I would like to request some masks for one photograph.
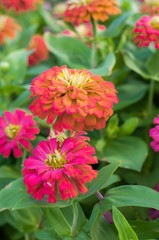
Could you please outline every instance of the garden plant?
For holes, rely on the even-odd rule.
[[[159,0],[45,0],[0,0],[0,235],[2,240],[125,240],[159,240]]]

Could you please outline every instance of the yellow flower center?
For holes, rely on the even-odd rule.
[[[58,132],[57,136],[51,128],[50,136],[49,139],[52,138],[56,138],[59,143],[60,141],[60,145],[62,145],[62,144],[67,137],[66,137],[65,133],[61,132]]]
[[[77,71],[75,74],[72,74],[70,75],[67,69],[63,69],[63,72],[61,73],[60,74],[58,77],[60,80],[68,86],[73,86],[79,88],[83,87],[83,86],[86,82],[90,82],[95,80],[91,79],[89,74],[86,75],[85,73],[80,73],[80,75]]]
[[[0,15],[0,29],[3,29],[6,21],[7,17],[3,15]]]
[[[72,5],[72,7],[78,6],[79,7],[86,5],[92,1],[93,0],[68,0],[67,3],[68,4]]]
[[[153,28],[158,29],[159,29],[159,16],[155,16],[153,17],[152,18],[150,24]]]
[[[12,140],[16,137],[21,127],[22,126],[17,125],[9,124],[5,129],[6,136],[10,138]]]
[[[55,150],[55,153],[52,153],[47,155],[47,160],[46,158],[45,163],[49,166],[51,166],[54,170],[58,168],[63,168],[64,164],[68,161],[66,160],[65,159],[65,153],[61,155],[59,152],[60,151]]]
[[[155,7],[159,6],[159,0],[145,0],[145,3],[151,7]]]

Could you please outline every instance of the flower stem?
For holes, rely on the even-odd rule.
[[[92,18],[91,19],[92,29],[93,35],[92,50],[92,67],[91,65],[92,69],[96,67],[96,45],[97,31],[97,25],[96,21]]]
[[[153,80],[151,80],[150,85],[149,92],[148,101],[147,116],[148,121],[149,119],[150,118],[151,118],[153,111],[153,101],[154,95],[155,85],[155,81]],[[152,152],[150,148],[149,150],[149,154],[147,160],[146,160],[144,168],[146,173],[148,173],[152,165]],[[150,145],[150,140],[149,131],[151,126],[150,125],[149,123],[147,126],[146,132],[146,136],[148,148]]]
[[[148,117],[152,115],[153,105],[153,100],[155,85],[155,81],[153,80],[151,80],[149,93],[148,102]]]
[[[106,211],[103,215],[109,224],[112,224],[113,222],[113,220],[110,212],[108,211]],[[102,201],[104,197],[103,196],[99,191],[95,193],[95,194],[100,201]]]
[[[25,240],[29,240],[29,234],[25,234]]]
[[[76,234],[76,230],[78,219],[78,209],[77,202],[74,202],[73,205],[73,219],[72,228],[71,233],[72,231],[72,236],[75,240]]]

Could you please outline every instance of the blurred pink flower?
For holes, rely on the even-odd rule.
[[[158,152],[159,150],[159,114],[157,118],[154,118],[154,122],[152,123],[157,124],[154,128],[150,129],[150,135],[153,139],[153,140],[150,144],[152,148],[153,148],[155,152]]]
[[[72,137],[65,139],[61,142],[58,141],[58,138],[52,138],[49,140],[40,142],[37,146],[31,153],[35,156],[31,156],[24,161],[24,167],[23,172],[24,178],[24,182],[28,190],[27,192],[33,196],[40,201],[46,195],[48,196],[47,201],[49,202],[56,203],[57,199],[58,190],[63,201],[75,197],[79,194],[78,190],[84,194],[88,191],[88,190],[84,184],[91,181],[97,177],[97,171],[92,169],[92,166],[88,165],[98,163],[97,158],[91,154],[95,154],[95,149],[88,144],[85,140],[90,140],[86,137],[81,135],[81,133],[77,133]]]
[[[156,16],[143,16],[140,20],[136,22],[136,26],[133,32],[134,36],[134,42],[140,45],[139,46],[139,47],[143,47],[144,46],[149,47],[150,43],[153,42],[154,42],[155,46],[155,48],[159,48],[159,15],[154,15]]]
[[[146,13],[148,13],[152,15],[159,13],[159,0],[138,0],[138,2],[141,2],[140,6],[141,12]]]
[[[36,5],[37,3],[41,3],[44,1],[42,0],[0,0],[3,2],[1,3],[3,7],[5,7],[8,11],[9,9],[13,9],[17,12],[32,10],[35,10],[36,9]]]
[[[0,117],[0,154],[3,154],[4,157],[8,157],[10,154],[12,148],[14,154],[17,158],[22,156],[22,152],[20,146],[23,146],[28,151],[29,151],[33,148],[32,147],[31,143],[27,140],[34,140],[35,138],[35,134],[39,134],[39,129],[35,126],[36,122],[33,120],[33,116],[29,114],[26,114],[26,112],[22,110],[16,109],[14,114],[8,111],[4,111],[4,117]]]

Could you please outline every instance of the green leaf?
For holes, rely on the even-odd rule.
[[[92,195],[100,189],[101,189],[102,186],[106,184],[106,183],[110,178],[116,170],[120,165],[122,163],[118,162],[116,162],[111,164],[107,166],[106,166],[99,170],[96,180],[95,178],[91,183],[87,183],[86,186],[88,188],[88,192],[87,193],[83,195],[84,194],[79,194],[77,198],[79,200],[85,199],[86,198]]]
[[[35,237],[39,240],[47,240],[45,239],[50,240],[63,240],[51,229],[45,229],[47,230],[43,229],[45,230],[37,230],[35,233]]]
[[[5,77],[9,83],[10,80],[11,82],[12,80],[12,84],[21,84],[23,81],[26,74],[27,68],[27,56],[28,56],[33,52],[34,52],[33,50],[27,51],[24,49],[20,49],[10,53],[5,59],[4,57],[4,61],[8,62],[10,65],[9,71],[8,72],[5,76]]]
[[[101,190],[115,183],[120,181],[121,180],[119,176],[115,174],[113,174],[109,179],[100,189]]]
[[[5,178],[17,179],[17,178],[21,176],[19,173],[10,167],[3,165],[5,166],[1,166],[0,169],[0,179]]]
[[[159,236],[159,222],[155,222],[141,221],[130,221],[130,224],[132,228],[133,228],[137,235],[138,235],[139,239],[143,240],[146,239],[157,239]]]
[[[114,67],[116,62],[116,58],[114,53],[109,53],[106,57],[105,61],[102,63],[100,67],[93,69],[89,69],[89,71],[90,71],[94,74],[96,75],[107,76],[111,75],[113,67]]]
[[[42,208],[42,210],[45,216],[53,228],[57,233],[57,234],[61,236],[64,235],[69,235],[67,236],[71,235],[71,226],[63,214],[62,209],[54,208]]]
[[[44,20],[49,27],[53,32],[58,33],[62,31],[63,29],[64,31],[64,27],[61,27],[61,26],[57,24],[57,19],[52,17],[50,13],[49,15],[49,11],[46,11],[43,7],[39,7],[39,11]]]
[[[128,51],[125,51],[124,49],[123,55],[125,63],[130,69],[137,73],[141,76],[146,79],[151,79],[151,77],[147,70],[145,66],[145,61],[143,61],[139,59],[132,53]]]
[[[54,228],[56,232],[59,236],[63,236],[64,235],[69,236],[71,233],[73,218],[73,210],[72,206],[67,206],[69,207],[61,208],[62,209],[54,208],[42,208],[44,214],[53,228]],[[77,207],[78,213],[78,219],[76,229],[77,232],[80,232],[82,228],[86,223],[86,218],[84,214],[82,209],[78,203]]]
[[[159,73],[158,69],[159,55],[159,51],[155,51],[157,52],[151,56],[148,60],[146,64],[147,69],[149,74],[151,75],[151,79],[158,81],[159,81]]]
[[[119,240],[138,240],[138,238],[136,234],[133,230],[130,225],[125,218],[121,212],[114,206],[113,207],[113,217],[114,223],[119,233]]]
[[[66,64],[70,67],[79,69],[82,68],[90,68],[91,64],[91,50],[83,43],[79,40],[74,38],[68,37],[56,37],[52,35],[49,33],[45,33],[44,37],[45,39],[46,44],[49,50],[59,58]]]
[[[7,211],[6,214],[6,218],[8,223],[18,230],[20,230],[22,232],[27,233],[31,232],[37,228],[39,221],[41,213],[40,209],[36,208],[26,208],[28,209],[24,209],[12,211]]]
[[[113,38],[116,37],[121,34],[122,31],[125,26],[125,23],[128,18],[131,14],[131,12],[126,12],[128,13],[123,14],[119,17],[114,20],[108,27],[105,31],[100,34],[101,37]]]
[[[119,103],[113,106],[114,111],[118,111],[127,107],[137,102],[142,99],[145,95],[146,92],[148,88],[148,85],[138,81],[134,80],[132,81],[121,85],[116,87],[116,89],[118,92],[117,97],[118,95],[119,101]]]
[[[44,64],[40,64],[40,65],[32,67],[28,69],[27,74],[29,76],[35,76],[39,75],[48,69],[50,69],[50,67],[49,66]]]
[[[114,229],[113,229],[112,225],[109,224],[103,216],[103,215],[100,214],[100,204],[96,204],[94,208],[93,209],[92,214],[88,223],[89,224],[89,228],[90,232],[91,240],[113,240],[117,239],[117,235]]]
[[[159,193],[152,189],[144,186],[136,185],[135,186],[131,185],[127,185],[118,187],[112,189],[107,192],[106,196],[101,202],[101,212],[103,212],[107,211],[111,209],[113,205],[117,207],[128,206],[133,206],[144,207],[153,208],[159,210]]]
[[[15,100],[11,105],[11,108],[16,108],[24,106],[29,100],[30,95],[31,97],[31,91],[30,93],[28,89],[26,90],[24,90]]]
[[[100,160],[102,161],[106,161],[112,163],[117,161],[121,161],[122,162],[121,167],[132,169],[137,171],[141,171],[142,166],[148,154],[148,148],[146,143],[141,139],[137,137],[127,136],[123,136],[125,137],[122,137],[109,143],[106,146],[103,152],[103,159]]]
[[[24,186],[23,177],[12,182],[3,189],[0,192],[0,211],[2,211],[8,209],[20,209],[30,207],[56,207],[64,207],[68,206],[72,204],[72,199],[71,199],[64,201],[63,201],[59,196],[56,204],[47,202],[46,198],[40,201],[34,199],[32,195],[27,194],[27,189],[25,185]]]

